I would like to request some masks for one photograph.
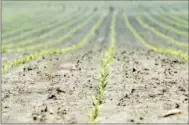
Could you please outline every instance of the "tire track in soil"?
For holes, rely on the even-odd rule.
[[[86,108],[87,104],[91,105],[91,96],[96,89],[95,88],[97,80],[95,78],[98,74],[97,67],[99,60],[100,55],[98,51],[99,47],[96,43],[92,41],[97,41],[97,38],[104,36],[104,25],[100,30],[99,34],[92,40],[91,40],[90,48],[86,46],[86,48],[78,52],[64,55],[58,55],[50,57],[43,57],[44,59],[40,58],[32,62],[21,67],[14,72],[14,74],[8,73],[3,79],[3,85],[5,89],[3,91],[4,95],[3,96],[4,101],[3,106],[3,122],[20,122],[17,120],[21,120],[23,122],[38,122],[55,123],[53,122],[62,123],[67,123],[81,122],[83,121],[87,122],[88,118]],[[48,69],[47,64],[49,66],[60,62],[56,61],[58,60],[61,62],[61,66],[58,68],[62,68],[63,74],[53,74],[52,69]],[[10,99],[12,103],[16,102],[18,104],[13,106],[8,103]],[[15,112],[18,115],[15,119]],[[25,69],[25,72],[22,71]]]

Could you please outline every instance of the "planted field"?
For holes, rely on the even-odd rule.
[[[147,2],[91,2],[77,2],[73,3],[69,2],[9,2],[3,1],[2,6],[2,68],[2,122],[5,123],[188,123],[188,39],[188,9],[187,2],[151,2],[147,6]]]

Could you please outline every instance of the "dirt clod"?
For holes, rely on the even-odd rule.
[[[132,72],[135,72],[136,70],[136,68],[134,68],[133,67]]]

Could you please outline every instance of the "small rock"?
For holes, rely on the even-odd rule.
[[[134,122],[134,120],[132,119],[129,121]]]
[[[137,89],[133,89],[132,88],[131,93],[135,93],[133,92]]]
[[[133,67],[132,72],[135,72],[137,70],[134,68]]]
[[[143,120],[143,117],[140,117],[140,120]]]
[[[179,108],[180,106],[177,102],[175,108]]]
[[[37,116],[33,116],[33,120],[36,121],[37,120]]]
[[[28,72],[29,71],[33,69],[30,67],[27,68]]]
[[[57,96],[54,95],[51,95],[47,98],[49,99],[53,99]]]
[[[67,93],[65,91],[60,89],[61,88],[57,88],[57,90],[56,88],[57,94],[62,93]]]

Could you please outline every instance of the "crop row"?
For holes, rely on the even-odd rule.
[[[31,17],[27,16],[20,16],[19,18],[23,20],[19,21],[15,21],[14,18],[9,20],[11,20],[11,22],[7,22],[4,20],[2,20],[2,36],[4,39],[4,34],[11,32],[12,32],[12,28],[13,29],[19,28],[22,24],[22,26],[26,26],[27,25],[30,20],[31,22]]]
[[[157,30],[155,30],[157,29],[149,25],[143,21],[142,20],[140,16],[137,16],[136,19],[139,24],[145,29],[150,31],[156,35],[166,40],[166,41],[179,46],[181,47],[188,48],[188,44],[185,43],[180,41],[175,40],[172,38],[162,33]]]
[[[160,31],[155,28],[156,27],[151,26],[145,22],[144,22],[140,16],[137,16],[135,17],[137,22],[145,29],[150,31],[156,35],[157,36],[167,41],[172,44],[179,46],[179,47],[188,48],[188,44],[183,42],[183,41],[176,40],[166,35]],[[166,29],[168,29],[164,27],[164,25],[169,26],[167,27],[174,28],[170,26],[162,23],[162,22],[157,20],[150,16],[149,17],[151,18],[152,24],[154,23],[162,28]],[[160,9],[158,8],[159,9],[155,9],[156,14],[159,10],[159,13],[161,16],[158,16],[158,18],[161,18],[162,14],[163,15],[165,15],[165,13],[161,13]],[[153,10],[142,6],[140,8],[147,11],[154,11],[154,8]],[[167,19],[166,17],[167,21],[169,21],[168,17]],[[145,13],[144,15],[146,15]],[[187,27],[186,25],[185,27]]]
[[[125,22],[125,26],[133,35],[138,41],[148,49],[158,53],[166,54],[174,56],[176,56],[183,59],[184,61],[188,61],[188,54],[181,51],[178,51],[174,49],[166,48],[167,49],[159,48],[157,47],[149,44],[142,38],[136,30],[137,29],[134,29],[129,20],[127,16],[126,17],[126,13],[124,10],[123,17]]]
[[[71,29],[66,33],[62,36],[57,39],[58,40],[52,41],[48,41],[47,43],[47,40],[44,44],[43,42],[32,46],[22,47],[24,48],[19,48],[15,50],[11,51],[12,52],[16,51],[19,52],[17,51],[22,52],[26,51],[30,50],[28,51],[39,49],[53,47],[60,44],[61,43],[68,39],[72,37],[74,33],[75,33],[81,29],[86,25],[93,19],[94,19],[95,15],[95,14],[91,16],[81,23]],[[79,19],[82,20],[82,19],[83,18]],[[77,21],[76,19],[75,21]]]
[[[188,38],[188,33],[183,31],[181,31],[177,29],[166,24],[160,22],[153,18],[148,14],[146,14],[146,16],[150,21],[164,29],[171,31],[177,34],[182,35]],[[187,25],[186,24],[186,26],[187,26]]]
[[[58,20],[56,19],[58,18],[51,19],[50,16],[43,16],[41,17],[36,19],[36,18],[32,20],[36,20],[34,21],[31,23],[32,22],[27,22],[24,24],[23,24],[16,28],[12,28],[12,30],[8,32],[4,32],[3,30],[2,39],[4,40],[9,39],[9,36],[14,35],[14,36],[19,33],[21,32],[26,33],[25,31],[30,31],[43,26],[49,24],[53,23]],[[61,16],[62,14],[61,15],[59,14],[56,15]]]
[[[39,44],[34,44],[36,45],[29,46],[18,48],[11,50],[8,51],[11,52],[23,52],[28,51],[26,52],[31,51],[32,53],[35,52],[31,50],[33,50],[37,51],[37,49],[43,50],[48,48],[48,49],[60,44],[64,42],[66,42],[64,41],[72,37],[74,33],[80,30],[81,29],[91,21],[89,20],[92,20],[95,15],[95,14],[93,15],[86,20],[84,21],[81,22],[83,23],[80,23],[71,29],[65,34],[57,39],[53,41],[46,41],[45,43],[43,42]],[[86,16],[83,17],[79,17],[81,18],[80,20]],[[79,21],[78,18],[77,20]],[[87,15],[86,18],[87,17],[88,17]]]
[[[30,21],[31,13],[27,13],[30,15],[22,14],[24,13],[20,14],[19,14],[15,16],[11,14],[9,17],[8,14],[4,14],[4,12],[3,10],[2,17],[2,24],[4,27],[3,26],[2,30],[4,33],[9,31],[13,28],[21,27],[20,26],[20,24],[22,24],[26,23]],[[36,12],[40,13],[38,11],[34,11],[34,13],[38,13]]]
[[[97,92],[96,96],[92,96],[93,102],[92,108],[90,113],[89,111],[90,122],[92,123],[96,123],[96,120],[99,115],[100,109],[101,106],[104,99],[104,92],[107,84],[108,70],[109,65],[111,62],[113,58],[114,48],[115,50],[116,34],[115,28],[116,26],[116,15],[115,11],[112,15],[112,20],[110,30],[110,42],[109,46],[105,52],[104,56],[103,57],[103,61],[102,59],[100,74],[99,83],[97,87]]]
[[[179,27],[181,27],[185,29],[188,29],[188,25],[187,24],[183,24],[175,21],[170,20],[170,19],[171,18],[167,17],[168,13],[167,14],[159,8],[155,8],[155,10],[153,7],[153,9],[142,6],[140,6],[138,7],[142,9],[141,10],[149,11],[151,12],[155,12],[157,14],[158,12],[158,14],[157,18],[160,19],[162,19],[162,21],[156,19],[152,16],[151,15],[146,13],[144,14],[147,18],[149,21],[158,26],[161,27],[161,28],[175,33],[186,37],[188,38],[188,32],[179,30],[176,28],[170,25],[170,24],[177,25]],[[163,21],[169,23],[167,24],[163,23]],[[170,15],[168,16],[174,16],[172,15],[168,14]],[[171,39],[173,38],[168,38]],[[173,41],[172,39],[171,41]]]
[[[19,20],[11,19],[10,20],[12,21],[7,24],[4,23],[3,26],[5,27],[9,27],[9,24],[11,29],[4,31],[6,30],[3,30],[2,35],[2,37],[3,39],[8,36],[14,34],[18,32],[20,32],[24,30],[31,29],[32,27],[36,28],[34,27],[38,27],[43,24],[43,22],[39,23],[36,26],[36,22],[39,22],[43,20],[47,22],[52,16],[48,16],[51,15],[55,14],[55,13],[59,15],[58,13],[54,12],[52,12],[50,13],[37,11],[37,12],[34,13],[38,13],[40,16],[39,15],[36,20],[36,17],[33,17],[36,15],[31,15],[31,14],[28,16],[26,15],[19,18]],[[13,26],[15,27],[11,27],[15,24],[15,23],[17,24]],[[19,23],[16,23],[17,21]]]
[[[23,38],[28,37],[29,37],[33,34],[38,33],[44,30],[48,30],[54,27],[58,26],[62,24],[62,22],[70,20],[69,16],[71,15],[67,13],[65,14],[63,14],[62,17],[64,17],[64,20],[57,20],[59,21],[55,24],[51,22],[49,22],[46,24],[42,26],[38,27],[37,27],[34,29],[22,34],[19,36],[8,38],[10,39],[3,40],[3,44],[9,43],[12,42],[23,39]]]
[[[183,21],[189,21],[189,19],[188,15],[184,15],[186,16],[181,16],[179,17],[183,19]]]
[[[80,40],[80,41],[75,44],[72,45],[66,48],[52,49],[44,50],[35,52],[28,55],[26,55],[22,57],[18,58],[14,60],[9,63],[7,63],[3,64],[3,69],[2,69],[3,71],[1,72],[6,73],[7,73],[7,71],[14,67],[16,67],[20,65],[24,64],[33,60],[41,56],[57,54],[73,51],[78,49],[85,45],[92,37],[95,33],[95,31],[99,29],[100,27],[100,26],[104,20],[104,16],[102,17],[97,21],[86,35],[81,39]]]
[[[155,8],[151,9],[153,8],[149,8],[141,6],[139,7],[143,10],[145,10],[157,13],[159,15],[158,18],[162,19],[164,21],[177,26],[180,27],[187,29],[188,29],[188,24],[187,15],[183,16],[184,15],[179,15],[171,14],[168,9],[165,9],[161,7]],[[178,21],[178,20],[182,20],[183,21]],[[165,13],[166,12],[168,13]]]
[[[167,17],[172,20],[185,25],[187,26],[188,24],[188,20],[186,20],[182,18],[178,17],[180,16],[175,16],[168,14],[167,13]],[[161,7],[162,11],[162,14],[164,10],[164,12],[168,11],[165,7]],[[184,17],[187,18],[189,16],[187,15]]]
[[[188,25],[188,21],[187,20],[183,20],[182,18],[176,16],[172,16],[168,15],[168,16],[170,19],[175,21],[181,24],[183,24],[187,26]]]
[[[88,15],[86,16],[86,14],[83,18],[82,14],[81,16],[79,15],[74,16],[70,18],[69,19],[68,17],[66,22],[68,23],[65,23],[62,25],[53,29],[52,29],[49,31],[43,34],[38,37],[35,37],[31,39],[25,40],[22,41],[15,44],[14,43],[3,46],[8,49],[9,48],[13,48],[14,46],[15,50],[24,50],[31,47],[32,46],[28,47],[24,47],[20,48],[22,46],[27,45],[32,43],[33,44],[39,42],[44,39],[50,36],[52,36],[56,34],[58,32],[63,31],[61,30],[66,30],[70,27],[77,22],[81,21],[85,16],[86,18],[89,14],[87,13]],[[76,20],[72,20],[73,17],[77,19]]]
[[[160,12],[161,16],[159,16],[159,18],[168,23],[176,26],[181,27],[179,28],[189,29],[189,27],[185,24],[178,22],[175,21],[170,19],[169,17],[164,15],[161,13]]]
[[[188,21],[187,18],[188,20],[188,15],[172,15],[168,13],[166,15],[162,9],[158,8],[159,11],[161,15],[165,15],[168,19],[174,22],[184,26],[187,26],[188,22]]]

